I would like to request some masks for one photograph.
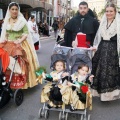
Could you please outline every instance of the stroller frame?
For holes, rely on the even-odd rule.
[[[65,108],[61,109],[63,108],[51,108],[49,109],[46,105],[46,103],[44,103],[42,108],[40,108],[38,114],[40,120],[43,116],[45,119],[46,120],[49,118],[49,111],[55,111],[59,112],[59,120],[68,120],[68,116],[71,112],[71,114],[76,114],[81,115],[80,118],[80,120],[90,120],[91,116],[91,115],[87,113],[87,108],[83,109],[84,110],[80,109],[82,110],[70,111],[67,107],[70,105],[65,105]],[[87,104],[87,99],[86,102]]]
[[[10,75],[9,81],[5,87],[3,87],[3,90],[0,95],[0,103],[2,102],[2,98],[6,91],[9,95],[11,99],[12,98],[13,98],[16,105],[18,106],[22,104],[23,100],[24,97],[23,92],[21,89],[17,89],[14,91],[10,88],[11,80],[12,82],[12,77],[14,72],[15,66],[18,56],[15,57],[15,62],[13,66],[13,69]],[[4,107],[7,103],[4,105],[2,105],[0,104],[1,105],[0,108],[0,109]],[[8,100],[8,102],[9,102],[9,101]],[[1,108],[1,106],[2,106],[2,107]]]
[[[68,115],[69,113],[76,114],[80,115],[80,120],[90,120],[91,116],[91,115],[87,113],[87,106],[86,108],[82,110],[81,108],[81,110],[71,111],[67,108],[69,105],[65,105],[65,108],[64,109],[60,108],[51,108],[49,109],[46,105],[46,103],[44,103],[42,108],[41,106],[38,113],[39,120],[40,119],[43,117],[47,120],[49,117],[49,111],[55,111],[59,112],[59,120],[68,120]],[[91,49],[89,48],[81,48],[79,49],[87,50],[91,52]],[[55,44],[54,50],[57,46],[62,48],[63,46],[58,45],[60,44]],[[73,50],[75,48],[65,47],[66,48]],[[92,53],[89,54],[89,55],[91,59]],[[87,104],[87,99],[89,98],[86,98],[86,106]]]

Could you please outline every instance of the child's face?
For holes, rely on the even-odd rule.
[[[85,76],[89,73],[87,72],[89,71],[87,67],[81,67],[83,68],[79,69],[78,70],[79,75]]]
[[[62,62],[57,62],[55,66],[55,70],[59,72],[60,72],[64,70],[64,66]]]

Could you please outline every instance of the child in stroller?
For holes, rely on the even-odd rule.
[[[41,102],[43,103],[48,102],[48,108],[55,107],[61,107],[63,103],[62,100],[62,95],[60,91],[62,87],[63,88],[64,85],[67,85],[67,81],[68,77],[66,77],[70,74],[67,72],[65,72],[65,62],[63,60],[59,60],[55,62],[54,67],[54,72],[53,70],[50,74],[52,78],[50,80],[48,77],[44,78],[48,81],[49,81],[51,82],[44,86],[44,87],[41,94]]]
[[[86,98],[88,91],[90,96],[90,90],[89,92],[88,84],[91,84],[92,80],[94,76],[92,75],[88,76],[89,70],[89,66],[85,64],[81,64],[83,65],[78,66],[78,68],[77,72],[76,72],[71,75],[71,79],[69,83],[68,81],[68,85],[71,86],[72,86],[72,88],[73,92],[71,97],[70,100],[71,105],[70,109],[71,111],[81,109],[85,109],[86,99]],[[91,100],[89,104],[93,105],[92,104],[92,102]]]

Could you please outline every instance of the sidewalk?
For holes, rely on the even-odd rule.
[[[49,37],[47,36],[43,37],[45,36],[40,36],[40,41],[52,39],[52,40],[55,39],[53,40],[57,39],[54,37],[54,32],[50,32],[50,36]]]

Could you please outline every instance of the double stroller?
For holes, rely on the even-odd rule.
[[[12,78],[16,63],[18,56],[15,56],[13,66],[12,64],[12,69],[9,80],[10,81],[6,82],[5,71],[7,70],[10,63],[10,57],[6,51],[1,48],[0,49],[0,109],[4,107],[10,100],[12,98],[13,98],[16,105],[18,106],[22,104],[23,100],[23,93],[21,89],[18,89],[14,90],[10,88],[10,86]]]
[[[89,49],[82,49],[76,48],[64,47],[57,45],[54,47],[53,53],[51,57],[51,63],[50,68],[53,69],[54,63],[59,60],[63,60],[66,64],[66,71],[70,73],[68,74],[73,74],[77,69],[79,65],[83,64],[87,64],[91,70],[92,66],[91,60],[89,56]],[[69,113],[79,114],[80,116],[80,120],[90,120],[90,115],[87,115],[87,108],[90,107],[89,99],[91,98],[88,98],[92,96],[91,95],[89,92],[90,95],[89,96],[87,95],[86,99],[86,103],[84,109],[72,111],[69,108],[69,104],[67,105],[66,106],[63,102],[63,106],[61,108],[57,108],[51,107],[53,108],[48,108],[47,103],[44,103],[42,108],[39,109],[39,114],[38,112],[39,118],[45,117],[45,119],[48,119],[49,115],[49,111],[58,111],[59,113],[59,120],[68,120],[68,117]]]

